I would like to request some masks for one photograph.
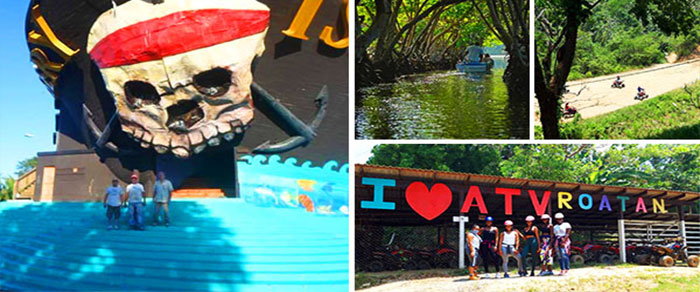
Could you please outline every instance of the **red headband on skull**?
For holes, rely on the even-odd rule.
[[[204,9],[183,11],[141,22],[119,29],[100,40],[90,51],[90,55],[100,68],[106,68],[134,64],[154,60],[230,41],[263,32],[268,26],[270,16],[267,10]]]

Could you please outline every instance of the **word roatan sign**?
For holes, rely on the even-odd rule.
[[[432,220],[443,214],[452,203],[452,190],[443,183],[434,183],[430,189],[424,182],[414,181],[405,190],[405,199],[409,206],[419,215],[428,220]],[[571,209],[575,206],[581,210],[602,211],[613,212],[612,199],[622,212],[626,211],[626,202],[632,198],[626,196],[612,196],[602,195],[600,202],[594,206],[594,200],[592,195],[585,193],[579,194],[575,200],[574,195],[568,192],[561,191],[556,193],[556,204],[559,209]],[[495,187],[495,194],[503,197],[505,201],[504,215],[513,215],[513,197],[528,197],[535,211],[538,216],[545,213],[552,197],[552,191],[525,190],[510,188],[503,188]],[[384,187],[396,187],[396,180],[365,177],[361,179],[363,185],[372,185],[374,189],[372,201],[361,201],[360,206],[363,209],[395,210],[395,203],[384,201]],[[459,212],[467,213],[474,207],[482,214],[490,214],[479,186],[473,185],[468,188],[464,202]],[[653,213],[666,213],[664,199],[651,199]],[[636,203],[635,212],[648,213],[647,203],[639,196]]]

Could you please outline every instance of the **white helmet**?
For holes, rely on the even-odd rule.
[[[543,214],[541,217],[541,219],[550,219],[551,221],[551,217],[547,214]]]
[[[561,213],[556,213],[554,217],[556,218],[554,219],[563,219],[564,217],[565,216]]]
[[[504,223],[505,226],[512,226],[513,224],[514,223],[510,220],[506,220]]]
[[[529,215],[525,218],[525,221],[534,221],[535,219],[533,216]]]

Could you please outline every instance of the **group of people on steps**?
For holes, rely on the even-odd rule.
[[[504,221],[504,231],[499,233],[499,228],[493,225],[493,220],[491,216],[486,217],[485,226],[481,227],[477,224],[472,225],[471,229],[467,234],[467,244],[466,248],[469,259],[469,275],[471,280],[480,279],[477,274],[478,264],[478,259],[481,258],[486,276],[488,278],[489,266],[493,265],[496,271],[495,278],[499,278],[499,260],[502,264],[504,278],[509,278],[508,269],[508,261],[511,257],[515,258],[518,268],[518,273],[522,278],[528,274],[523,263],[528,255],[532,256],[530,276],[535,276],[535,268],[538,260],[541,264],[541,270],[539,276],[553,275],[552,268],[553,263],[552,250],[557,252],[561,271],[558,275],[566,275],[570,268],[569,261],[571,241],[570,237],[572,228],[570,224],[564,221],[564,216],[561,212],[554,215],[556,221],[552,225],[551,218],[548,214],[541,215],[541,224],[535,225],[535,216],[529,216],[525,217],[525,227],[522,232],[513,228],[513,222],[509,220]]]

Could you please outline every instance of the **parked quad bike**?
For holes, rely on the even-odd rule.
[[[415,252],[401,248],[396,245],[392,245],[396,234],[392,234],[390,241],[386,245],[379,249],[375,250],[371,253],[371,258],[366,268],[371,272],[378,272],[388,270],[394,270],[401,269],[412,270],[417,268],[417,264],[415,260]]]
[[[619,260],[619,249],[616,247],[597,244],[586,244],[583,248],[584,251],[583,254],[586,262],[597,262],[605,264],[611,264],[615,261]]]
[[[621,80],[620,82],[614,81],[612,85],[611,84],[611,88],[620,88],[620,89],[625,87],[624,81]]]
[[[677,261],[686,262],[689,267],[697,267],[700,259],[697,255],[693,255],[687,256],[687,246],[683,245],[683,237],[677,237],[664,240],[663,244],[650,247],[650,250],[648,254],[641,254],[637,256],[637,262],[645,264],[657,264],[666,267],[671,267],[675,265]]]

